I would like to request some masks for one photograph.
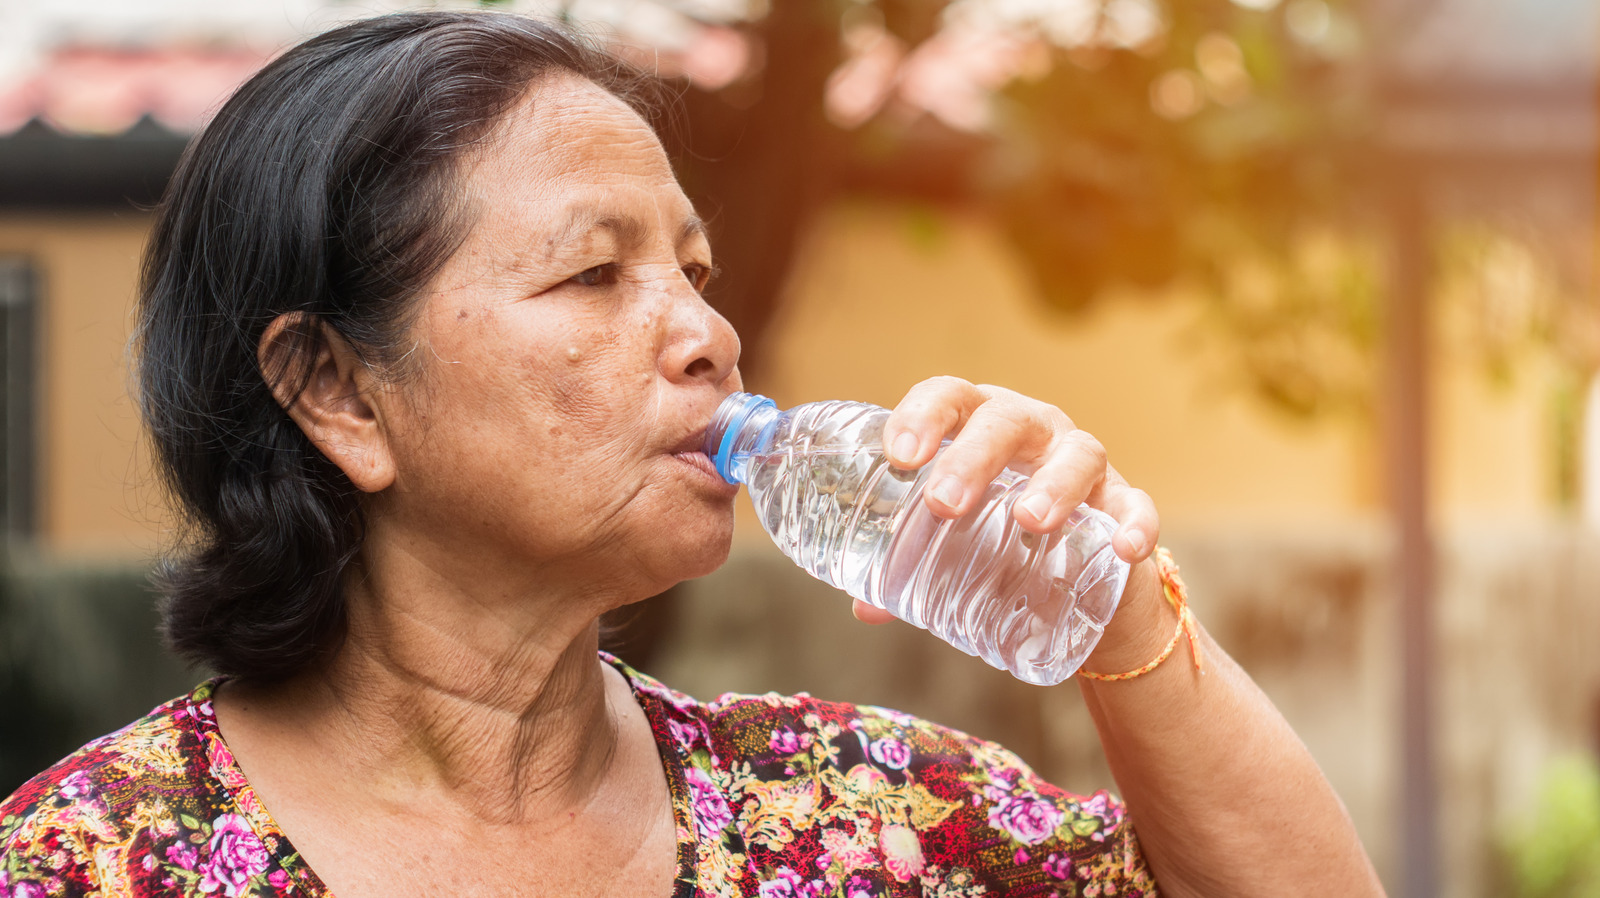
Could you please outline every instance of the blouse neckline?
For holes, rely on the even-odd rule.
[[[296,851],[243,772],[221,734],[211,699],[226,677],[216,677],[200,684],[184,698],[178,710],[179,717],[187,717],[206,760],[207,773],[265,846],[289,879],[281,895],[303,894],[309,898],[335,898],[331,890]],[[641,689],[640,674],[614,656],[602,651],[598,659],[616,669],[626,680],[634,698],[648,720],[669,789],[677,837],[676,852],[677,869],[671,898],[691,898],[695,893],[696,826],[690,811],[690,793],[683,767],[690,762],[670,733],[668,711],[663,699],[648,689]]]

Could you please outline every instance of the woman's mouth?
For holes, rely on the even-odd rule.
[[[704,476],[723,492],[731,496],[737,492],[739,485],[729,483],[719,474],[710,458],[702,451],[696,450],[681,450],[670,453],[672,457],[692,468]]]
[[[673,453],[674,457],[707,473],[719,477],[714,465],[710,459],[703,451],[694,450],[692,451],[678,451]]]

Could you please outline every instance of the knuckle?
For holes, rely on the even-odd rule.
[[[1074,430],[1065,435],[1068,442],[1078,451],[1087,455],[1098,465],[1104,466],[1107,457],[1107,453],[1102,443],[1090,434],[1081,430]]]
[[[951,375],[938,375],[922,381],[918,386],[945,392],[964,392],[972,388],[973,384],[961,378]]]
[[[960,434],[969,441],[981,441],[993,448],[991,450],[1008,454],[1024,442],[1023,437],[1027,430],[1026,422],[1002,409],[990,409],[986,406],[974,412]]]
[[[986,383],[982,384],[970,384],[974,389],[990,401],[1005,401],[1020,398],[1020,394],[1001,386]]]

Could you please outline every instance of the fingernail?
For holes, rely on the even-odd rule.
[[[894,439],[892,449],[895,461],[907,464],[911,463],[917,456],[920,445],[920,439],[913,433],[907,430]]]
[[[1038,521],[1043,522],[1052,509],[1054,504],[1050,498],[1041,492],[1036,492],[1024,498],[1020,503],[1021,507]]]
[[[964,488],[960,480],[952,476],[947,476],[936,485],[932,491],[934,497],[949,507],[954,508],[959,506],[964,496]]]
[[[1145,551],[1146,545],[1146,535],[1140,530],[1135,528],[1126,531],[1125,536],[1129,545],[1136,554],[1141,554]]]

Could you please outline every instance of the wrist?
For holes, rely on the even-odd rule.
[[[1097,645],[1082,665],[1083,670],[1096,673],[1110,674],[1133,669],[1149,661],[1162,651],[1172,637],[1177,616],[1165,598],[1161,581],[1153,558],[1148,558],[1132,567],[1117,610],[1106,627]]]

